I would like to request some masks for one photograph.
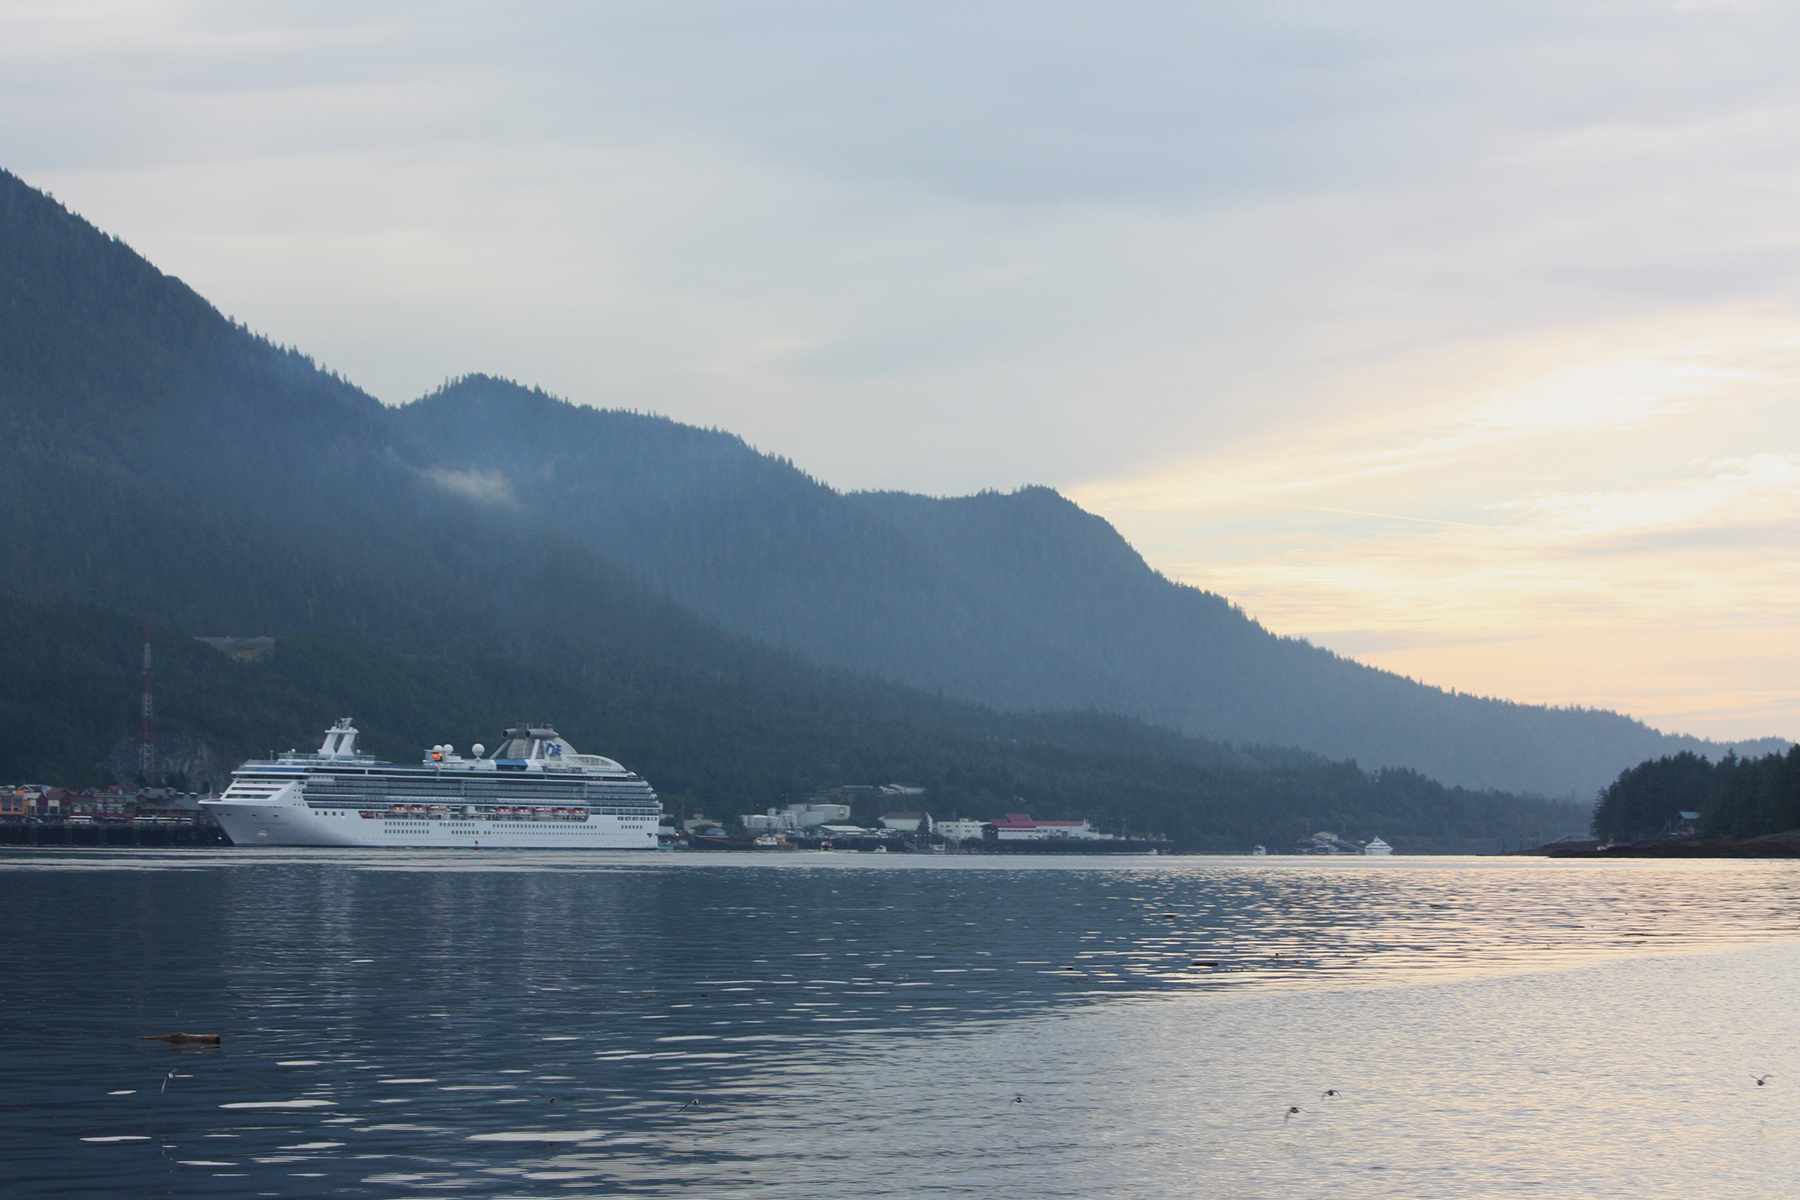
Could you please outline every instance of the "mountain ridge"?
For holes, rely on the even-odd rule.
[[[502,475],[445,465],[366,393],[224,317],[183,284],[11,175],[0,173],[0,512],[0,558],[10,569],[0,585],[0,771],[14,780],[98,782],[104,757],[136,728],[139,642],[147,621],[158,643],[158,728],[192,770],[301,740],[348,710],[365,720],[371,746],[408,759],[422,742],[488,740],[506,723],[549,715],[580,744],[617,753],[651,775],[675,814],[750,812],[836,784],[902,778],[927,783],[933,810],[988,816],[1013,808],[1168,834],[1180,849],[1242,850],[1250,841],[1280,844],[1325,826],[1419,850],[1478,851],[1580,819],[1572,806],[1449,788],[1412,773],[1371,773],[1292,750],[1234,750],[1103,712],[1005,714],[807,659],[703,619],[653,583],[528,510]],[[796,515],[831,495],[774,460],[743,457],[738,440],[716,434],[688,477],[696,484],[719,474],[719,448],[741,471],[776,474]],[[241,664],[194,640],[197,635],[274,635],[273,651]],[[657,418],[632,425],[640,439],[705,437]],[[538,424],[574,410],[544,397]],[[752,562],[783,547],[750,545]]]
[[[1169,580],[1151,568],[1109,523],[1043,486],[944,499],[896,492],[837,492],[777,457],[760,453],[735,436],[640,414],[577,405],[507,381],[474,374],[393,411],[395,420],[445,468],[490,481],[526,510],[560,521],[572,536],[638,573],[711,621],[825,662],[1009,710],[1096,707],[1231,743],[1293,745],[1333,758],[1414,769],[1458,785],[1585,797],[1636,761],[1679,751],[1750,753],[1788,744],[1777,738],[1724,743],[1665,733],[1609,710],[1541,706],[1448,692],[1266,630],[1223,596]]]
[[[752,679],[763,694],[838,695],[826,706],[882,708],[886,692],[839,688],[835,670],[999,709],[1109,712],[1241,745],[1316,743],[1317,681],[1337,676],[1364,683],[1361,718],[1405,726],[1429,741],[1432,691],[1265,631],[1223,598],[1163,579],[1106,522],[1046,488],[941,500],[888,493],[840,493],[733,435],[642,414],[580,406],[488,376],[472,376],[392,410],[304,357],[226,319],[194,291],[13,176],[0,173],[0,385],[6,436],[0,439],[0,553],[13,568],[6,590],[90,602],[207,634],[334,634],[580,687],[608,677],[654,702],[685,687],[709,695]],[[1351,730],[1328,757],[1412,767]],[[1547,743],[1569,724],[1551,710],[1520,709]],[[1566,750],[1604,781],[1620,769],[1582,743]],[[1197,716],[1173,706],[1198,695],[1212,706]],[[1625,717],[1599,715],[1615,742]],[[1493,753],[1519,759],[1518,738]]]

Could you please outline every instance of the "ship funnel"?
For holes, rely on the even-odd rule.
[[[355,743],[358,733],[351,723],[351,718],[346,717],[341,719],[326,732],[319,754],[324,757],[351,756],[355,753]]]

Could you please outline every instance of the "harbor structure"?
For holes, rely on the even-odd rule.
[[[1112,835],[1095,830],[1087,820],[1036,820],[1024,813],[1008,813],[1001,818],[985,823],[984,832],[991,829],[994,840],[1001,841],[1072,840],[1112,840]]]
[[[978,841],[982,839],[984,828],[988,823],[977,819],[955,818],[954,819],[934,821],[934,831],[948,842]]]
[[[788,833],[849,821],[852,806],[846,804],[807,802],[786,805],[782,808],[770,807],[764,814],[743,814],[739,819],[746,830],[752,833]]]

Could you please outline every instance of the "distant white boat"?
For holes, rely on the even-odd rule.
[[[1252,856],[1266,856],[1267,852],[1265,846],[1258,844],[1253,847],[1251,852]]]
[[[1371,839],[1362,850],[1365,855],[1391,855],[1392,847],[1378,836]]]

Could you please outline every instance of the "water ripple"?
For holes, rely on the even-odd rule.
[[[412,1195],[450,1191],[533,1196],[592,1190],[718,1195],[917,1194],[910,1181],[929,1176],[933,1192],[1092,1195],[1096,1177],[1058,1174],[1100,1156],[1118,1193],[1176,1196],[1200,1184],[1166,1161],[1146,1180],[1104,1152],[1200,1108],[1169,1056],[1191,1055],[1256,999],[1290,1013],[1409,985],[1520,978],[1684,953],[1791,942],[1800,923],[1800,867],[1773,863],[1560,863],[1514,860],[1265,861],[900,859],[502,854],[25,851],[0,855],[0,899],[19,930],[0,962],[1,1043],[12,1080],[0,1136],[9,1195],[107,1194],[155,1184],[185,1195]],[[1292,1120],[1258,1125],[1236,1108],[1178,1136],[1196,1163],[1354,1123],[1366,1095],[1317,1114],[1314,1087]],[[1373,1168],[1348,1139],[1325,1152],[1312,1182]],[[174,1031],[221,1033],[220,1047],[173,1047],[136,1038]],[[1093,1031],[1123,1020],[1140,1032],[1096,1054]],[[1142,1057],[1135,1037],[1164,1047],[1122,1078],[1117,1064]],[[1408,1068],[1421,1078],[1442,1068],[1429,1053]],[[1233,1094],[1261,1095],[1247,1076]]]

